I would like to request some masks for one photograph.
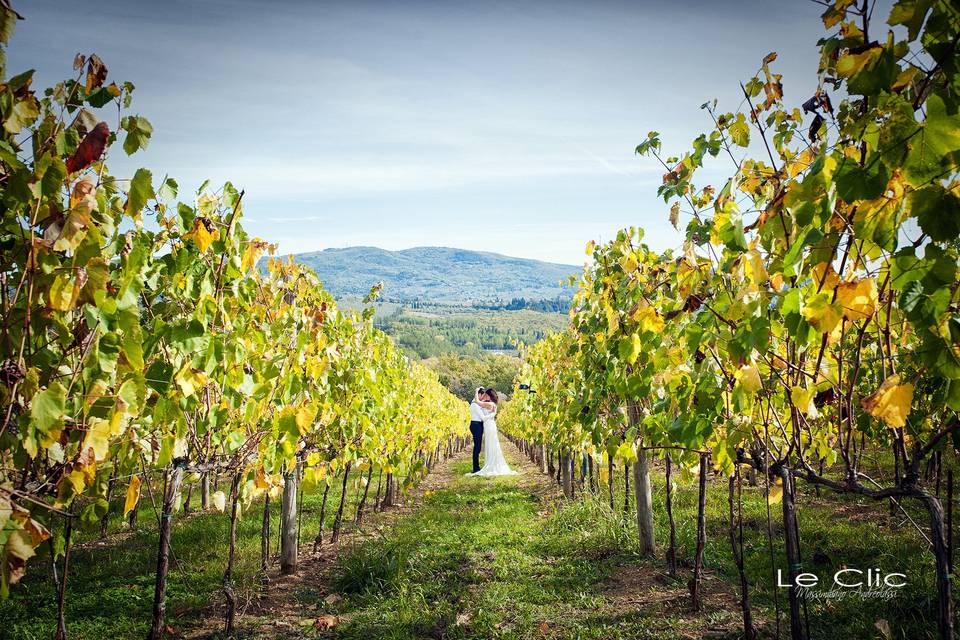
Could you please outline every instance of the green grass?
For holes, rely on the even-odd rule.
[[[883,618],[890,623],[893,638],[915,639],[936,637],[935,578],[933,559],[916,529],[898,511],[891,517],[887,503],[823,490],[820,497],[802,481],[798,483],[797,511],[804,571],[815,573],[824,582],[831,582],[834,571],[846,567],[904,573],[908,583],[891,601],[850,597],[830,604],[808,602],[807,614],[811,639],[858,638],[880,638],[875,622]],[[744,480],[742,504],[746,572],[750,584],[750,601],[775,631],[776,606],[787,612],[787,591],[776,587],[774,572],[777,567],[787,573],[787,563],[783,549],[781,504],[771,504],[769,514],[763,487],[749,487]],[[728,537],[727,481],[717,480],[708,485],[707,508],[707,544],[704,554],[705,565],[738,589],[739,584]],[[685,581],[690,575],[696,543],[696,522],[698,491],[695,477],[678,483],[675,472],[674,514],[676,523],[679,571]],[[664,506],[665,478],[661,468],[653,470],[655,522],[660,565],[664,567],[669,524]],[[926,527],[926,513],[917,504],[906,501],[903,505],[916,523]],[[622,514],[624,499],[622,468],[615,473],[615,503]],[[629,531],[628,542],[633,547],[636,530],[632,512],[622,524]],[[781,629],[785,637],[789,635],[789,620],[782,612]],[[608,501],[606,485],[597,497],[604,502]],[[767,524],[772,527],[773,562]],[[609,507],[605,505],[601,517],[610,520]]]
[[[523,638],[540,634],[539,625],[544,622],[556,631],[579,626],[582,612],[595,606],[598,597],[590,589],[609,574],[613,562],[582,553],[578,546],[569,544],[572,535],[542,518],[539,512],[549,508],[538,496],[523,488],[518,477],[487,480],[462,477],[469,469],[469,462],[456,463],[457,477],[450,486],[426,497],[423,506],[413,515],[399,523],[383,538],[369,541],[341,559],[331,583],[344,599],[325,609],[345,619],[332,633],[339,638],[409,638],[432,637],[465,638]]]
[[[144,486],[136,531],[131,533],[121,515],[123,494],[112,508],[109,537],[103,546],[91,546],[100,532],[79,532],[74,539],[78,544],[72,552],[65,606],[68,633],[71,640],[97,640],[145,637],[151,620],[157,547],[157,520]],[[177,631],[188,628],[199,621],[208,605],[223,602],[222,577],[226,562],[229,522],[227,515],[212,512],[175,515],[170,547],[176,560],[169,573],[167,597],[167,620]],[[27,574],[11,591],[11,598],[0,601],[0,639],[49,640],[56,629],[56,598],[48,554],[45,549],[28,565]],[[257,500],[248,507],[239,520],[235,580],[241,603],[259,588],[260,536],[263,502]],[[318,529],[322,491],[304,494],[301,527],[301,543],[310,544]],[[326,540],[333,522],[340,493],[340,483],[335,483],[330,490],[326,515]],[[279,518],[279,499],[271,504],[272,524],[271,548],[276,550]],[[351,488],[343,520],[353,519],[358,492]],[[371,510],[377,476],[374,472],[366,509]],[[195,489],[192,502],[194,510],[199,509],[199,496]],[[219,489],[230,489],[222,482]]]
[[[453,482],[426,496],[420,508],[384,530],[381,536],[345,548],[337,565],[315,586],[301,586],[292,593],[306,621],[324,612],[339,616],[339,625],[326,632],[294,623],[294,632],[341,638],[640,638],[673,638],[712,627],[735,629],[740,617],[735,605],[694,615],[687,610],[684,582],[688,579],[695,545],[696,484],[690,480],[679,485],[675,497],[680,578],[676,581],[662,580],[667,529],[661,472],[653,473],[659,557],[645,560],[636,556],[636,526],[632,514],[623,513],[623,473],[617,474],[615,511],[607,506],[605,487],[594,497],[555,504],[531,489],[532,476],[489,479],[465,478],[469,463],[457,461]],[[934,576],[931,558],[917,532],[899,516],[890,517],[886,505],[847,497],[817,496],[802,485],[798,505],[805,569],[828,579],[841,565],[907,573],[909,583],[892,602],[850,599],[829,605],[808,604],[811,638],[879,638],[874,622],[882,618],[890,622],[894,638],[934,638]],[[149,625],[156,546],[156,520],[147,499],[140,511],[140,529],[130,536],[116,513],[110,527],[115,536],[103,546],[89,546],[94,533],[81,533],[84,544],[73,553],[66,603],[69,635],[75,639],[143,638]],[[222,601],[220,585],[225,560],[228,518],[216,512],[175,519],[172,542],[178,565],[169,573],[168,620],[179,631],[220,615],[208,606]],[[39,557],[7,601],[0,601],[0,638],[48,639],[53,635],[56,608],[48,557]],[[761,489],[743,487],[747,569],[755,613],[768,632],[774,629],[775,593],[785,610],[787,593],[774,587],[767,536],[767,506]],[[736,575],[726,534],[726,484],[715,483],[708,494],[706,566],[717,578],[713,588],[736,594]],[[238,536],[237,577],[242,602],[257,591],[261,503],[253,503],[243,515]],[[624,574],[636,577],[662,576],[622,595],[634,598],[634,604],[614,607],[610,587]],[[305,494],[301,542],[308,544],[318,528],[320,494]],[[647,605],[642,589],[673,590],[675,605],[662,610]],[[778,504],[772,510],[775,567],[785,567],[780,532]],[[327,527],[332,523],[340,485],[331,488]],[[921,524],[924,516],[915,505],[904,505]],[[338,593],[343,599],[328,604],[327,592]],[[353,517],[353,494],[344,514]]]
[[[671,638],[715,625],[735,631],[741,618],[735,604],[729,612],[715,609],[700,616],[683,610],[671,612],[642,607],[618,613],[607,604],[604,587],[619,568],[639,567],[639,572],[663,573],[663,558],[641,559],[636,556],[636,528],[632,514],[623,514],[622,476],[618,477],[615,512],[609,509],[605,492],[553,508],[522,488],[517,477],[482,481],[461,477],[469,469],[463,462],[452,485],[428,497],[423,507],[380,539],[367,542],[342,559],[331,584],[345,598],[331,606],[317,601],[318,611],[340,615],[342,622],[323,637],[350,638],[515,638],[544,637],[542,622],[550,638]],[[890,622],[894,639],[935,637],[932,562],[915,530],[888,516],[886,504],[801,492],[798,504],[805,568],[830,581],[834,571],[844,566],[906,572],[909,583],[891,602],[851,598],[826,605],[809,602],[807,610],[811,639],[880,637],[874,623],[881,618]],[[755,615],[768,636],[775,630],[775,592],[781,610],[786,610],[786,590],[774,587],[767,535],[767,504],[761,489],[745,487],[743,510],[746,526],[746,563]],[[705,553],[706,568],[726,583],[721,589],[735,596],[738,582],[727,537],[726,485],[712,483],[707,503],[708,541]],[[696,484],[690,481],[680,484],[674,496],[680,578],[666,586],[682,591],[690,574],[696,538]],[[786,568],[780,533],[779,505],[772,506],[774,566]],[[656,522],[661,554],[665,551],[668,527],[665,513],[658,505]],[[654,472],[656,503],[662,505],[664,481],[661,473]],[[781,620],[784,636],[789,633],[785,615]],[[915,520],[923,515],[910,507]]]

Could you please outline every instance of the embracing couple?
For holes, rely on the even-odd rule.
[[[473,437],[473,472],[467,475],[486,477],[504,475],[513,475],[518,473],[510,469],[503,455],[498,435],[496,420],[498,397],[496,389],[479,387],[476,391],[474,398],[470,405],[471,422],[469,427]],[[484,464],[482,468],[479,463],[482,445],[484,456]]]

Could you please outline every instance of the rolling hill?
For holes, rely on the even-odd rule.
[[[384,281],[383,299],[400,302],[425,301],[444,303],[477,303],[518,298],[533,300],[550,299],[572,295],[572,288],[560,284],[563,279],[580,272],[581,267],[506,256],[493,253],[443,247],[420,247],[397,251],[390,251],[374,247],[332,248],[317,252],[294,254],[295,260],[313,268],[335,296],[362,296],[378,281]]]

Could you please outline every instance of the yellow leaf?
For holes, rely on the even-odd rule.
[[[638,268],[639,264],[635,256],[631,253],[626,255],[621,259],[620,263],[622,267],[627,274],[634,272]]]
[[[633,313],[633,320],[638,323],[641,330],[647,332],[658,333],[663,330],[665,325],[664,321],[654,308],[647,306],[641,306]],[[636,340],[640,339],[635,336]]]
[[[839,282],[839,278],[832,266],[829,262],[822,262],[811,268],[811,274],[816,284],[819,291],[831,291],[836,287]]]
[[[783,490],[783,486],[782,479],[777,478],[775,482],[769,486],[768,497],[768,504],[776,504],[782,502]]]
[[[798,386],[794,386],[791,390],[791,400],[794,405],[802,414],[807,414],[812,408],[815,412],[815,408],[812,404],[812,400],[814,396],[814,389],[808,389]]]
[[[869,49],[861,53],[846,53],[839,58],[836,64],[836,72],[839,77],[850,77],[858,73],[881,56],[884,49],[878,46]]]
[[[49,305],[51,309],[62,311],[69,311],[75,307],[80,294],[81,288],[73,279],[64,274],[60,274],[55,279],[50,288],[49,295]]]
[[[847,282],[840,284],[837,288],[837,301],[843,309],[843,315],[850,320],[866,319],[872,316],[875,312],[878,300],[878,293],[875,278],[866,278],[856,282]]]
[[[81,450],[92,448],[96,462],[102,461],[106,459],[109,451],[109,441],[114,432],[111,422],[100,418],[91,417],[88,421],[88,429]]]
[[[914,78],[920,71],[915,67],[908,67],[908,68],[900,72],[897,78],[891,88],[891,91],[898,92],[910,85]]]
[[[828,333],[832,332],[839,323],[843,316],[842,310],[835,304],[831,303],[832,293],[822,292],[814,296],[811,300],[807,301],[802,311],[804,318],[816,329],[821,332]]]
[[[216,509],[222,513],[225,509],[226,503],[225,504],[226,496],[223,491],[217,491],[211,495],[212,502]]]
[[[631,341],[630,346],[630,350],[627,359],[630,364],[635,364],[639,356],[642,352],[642,348],[643,346],[639,334],[633,333],[630,338]]]
[[[752,249],[746,254],[742,263],[745,275],[749,281],[753,284],[759,285],[768,279],[768,275],[761,254],[756,249]]]
[[[66,476],[66,479],[72,486],[74,494],[78,495],[82,493],[87,485],[88,479],[91,479],[91,475],[87,470],[86,465],[82,465],[72,470],[70,474]]]
[[[140,496],[141,480],[139,475],[134,475],[131,479],[127,491],[124,506],[123,516],[125,516],[138,506]]]
[[[739,146],[745,147],[749,145],[750,131],[749,126],[743,113],[738,113],[734,121],[729,128],[730,137],[733,142]]]
[[[191,239],[197,246],[201,252],[205,252],[212,242],[219,238],[219,230],[214,228],[212,232],[208,231],[206,226],[201,218],[197,218],[194,222],[194,227],[190,232],[184,235],[184,238]]]
[[[243,255],[241,268],[245,272],[254,267],[269,247],[268,243],[256,237],[254,240],[250,241]]]
[[[592,255],[596,246],[596,242],[592,240],[587,243],[585,250],[585,255],[589,256],[593,256]]]
[[[177,374],[175,379],[182,392],[185,397],[190,397],[199,389],[203,387],[207,384],[208,379],[206,375],[203,371],[192,368],[188,362]]]
[[[254,480],[254,486],[258,489],[267,489],[271,486],[267,481],[265,471],[263,467],[259,467],[256,472]]]
[[[614,335],[618,330],[620,325],[619,316],[616,309],[612,306],[608,305],[605,308],[608,327],[607,335]]]
[[[295,422],[301,434],[306,434],[310,429],[313,423],[316,413],[315,409],[310,406],[304,406],[297,409],[295,416]]]
[[[770,282],[771,286],[775,291],[779,291],[783,288],[784,284],[784,278],[782,273],[776,273],[770,276]]]
[[[635,462],[638,458],[637,453],[632,446],[630,446],[627,442],[623,442],[618,448],[615,455],[626,463],[629,464]]]
[[[763,387],[758,368],[752,364],[745,364],[739,368],[735,374],[736,379],[744,390],[750,393],[756,393]]]
[[[914,388],[910,383],[900,384],[900,376],[895,374],[885,379],[877,391],[861,400],[861,407],[871,415],[881,419],[891,428],[901,427],[906,424],[906,419],[910,412]]]
[[[91,227],[92,223],[90,212],[85,209],[72,209],[66,219],[63,225],[60,233],[54,243],[54,251],[67,251],[76,249],[85,236],[87,229]]]

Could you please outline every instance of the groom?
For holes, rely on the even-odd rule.
[[[477,401],[489,401],[490,399],[483,387],[479,387],[475,395],[474,399],[470,404],[470,413],[471,417],[470,430],[473,437],[473,445],[472,460],[474,473],[480,471],[480,454],[484,430],[483,423],[484,413]]]

